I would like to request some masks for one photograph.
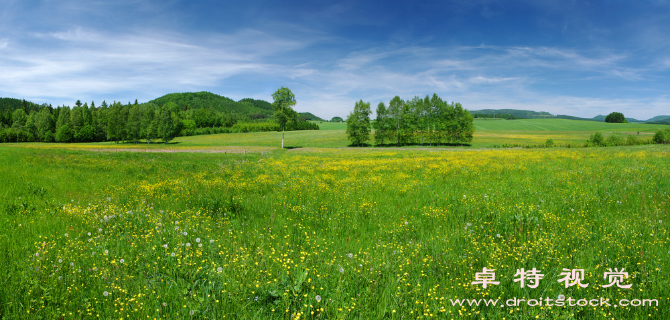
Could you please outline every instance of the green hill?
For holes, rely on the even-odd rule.
[[[483,109],[481,110],[473,110],[469,112],[472,114],[506,114],[511,115],[515,117],[524,119],[547,118],[554,118],[555,116],[547,112],[539,112],[527,110],[507,109]]]
[[[299,112],[299,116],[302,120],[303,119],[310,121],[327,121],[308,112]]]
[[[239,101],[237,102],[242,103],[249,103],[258,108],[271,111],[273,110],[273,108],[272,104],[266,101],[262,100],[258,100],[250,98],[246,98]]]
[[[0,98],[0,113],[10,112],[10,113],[17,109],[22,108],[28,113],[38,110],[42,107],[35,103],[28,101],[24,99],[6,98]]]
[[[659,123],[666,123],[670,122],[670,115],[659,115],[645,121],[645,122],[652,123],[650,122]]]
[[[253,119],[272,118],[272,109],[268,107],[269,103],[261,100],[248,99],[243,99],[237,102],[229,98],[208,92],[190,92],[186,93],[171,93],[148,102],[159,105],[163,105],[173,101],[181,110],[207,108],[211,108],[219,112],[231,113],[239,116],[248,117]]]
[[[238,101],[235,101],[229,98],[208,92],[190,92],[186,93],[171,93],[150,101],[149,102],[159,105],[163,105],[169,102],[174,102],[183,110],[205,108],[211,108],[220,112],[230,113],[239,116],[254,119],[265,119],[273,117],[273,107],[271,103],[266,101],[249,98],[245,98]],[[308,112],[300,112],[299,115],[307,120],[320,121],[324,120]]]

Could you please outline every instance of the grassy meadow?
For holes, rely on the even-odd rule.
[[[0,318],[13,319],[568,319],[670,319],[670,235],[667,224],[670,199],[670,147],[665,145],[589,148],[492,149],[485,146],[521,141],[546,140],[542,132],[557,142],[584,140],[596,129],[603,133],[654,132],[656,126],[628,124],[617,127],[571,120],[527,120],[530,126],[504,127],[522,121],[478,120],[473,147],[443,148],[318,148],[318,138],[326,146],[344,147],[343,124],[327,124],[322,130],[286,133],[288,150],[277,149],[281,133],[255,133],[184,137],[169,145],[65,144],[0,144],[0,278]],[[453,299],[538,299],[561,296],[577,299],[609,298],[612,305],[621,299],[658,299],[658,306],[630,307],[487,306],[453,305]],[[519,268],[540,270],[545,275],[537,288],[522,287],[514,279]],[[602,287],[610,282],[602,275],[610,269],[625,268],[631,288]],[[584,269],[584,288],[559,283],[563,269]],[[475,273],[494,268],[499,285],[473,285]]]

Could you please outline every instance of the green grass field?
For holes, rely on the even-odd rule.
[[[288,151],[276,148],[282,133],[254,133],[185,137],[170,145],[64,144],[6,144],[0,146],[0,270],[0,319],[156,319],[670,319],[670,234],[667,227],[670,198],[670,145],[586,148],[486,149],[486,144],[503,144],[509,137],[494,140],[495,134],[519,135],[522,141],[533,141],[540,131],[556,137],[563,135],[575,139],[593,132],[653,132],[657,127],[629,124],[620,126],[565,120],[527,120],[542,127],[523,130],[514,121],[485,120],[476,122],[478,132],[472,147],[408,148],[317,148],[316,139],[334,138],[327,146],[344,147],[342,124],[330,124],[321,131],[287,132]],[[557,299],[560,295],[577,300],[608,298],[609,302],[658,300],[658,306],[595,307],[587,306],[499,306],[508,299]],[[521,287],[514,274],[521,268],[539,270],[544,276],[536,288]],[[560,280],[564,269],[583,269],[586,287],[566,286]],[[610,268],[628,271],[621,284],[632,284],[631,289],[608,287],[604,275]],[[482,268],[494,269],[497,283],[486,288],[472,283]],[[454,305],[454,299],[499,299],[497,306]],[[146,150],[163,152],[124,152]]]

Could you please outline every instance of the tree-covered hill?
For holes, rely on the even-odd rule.
[[[656,116],[645,121],[645,122],[654,123],[670,123],[670,115],[658,115],[660,116]]]
[[[27,113],[34,111],[39,110],[42,106],[24,99],[6,98],[0,98],[0,113],[10,112],[10,113],[17,109],[22,108]]]
[[[539,112],[527,110],[507,109],[484,109],[471,111],[469,112],[474,115],[477,114],[502,114],[511,115],[517,118],[527,119],[542,118],[551,118],[556,117],[548,112]]]
[[[148,102],[161,106],[171,102],[175,103],[181,110],[209,108],[220,112],[229,113],[238,118],[263,119],[272,117],[272,106],[269,102],[247,98],[237,102],[229,98],[208,92],[189,92],[185,93],[171,93]]]
[[[316,116],[313,114],[309,112],[299,112],[299,117],[302,119],[309,121],[328,121]]]

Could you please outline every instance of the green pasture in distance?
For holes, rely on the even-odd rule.
[[[637,131],[651,133],[660,128],[670,129],[670,126],[664,125],[637,123],[611,123],[591,121],[560,119],[521,119],[513,120],[491,119],[475,119],[474,121],[476,132],[485,131],[549,131],[572,132],[588,131],[592,132],[599,131],[602,133],[619,132],[637,133]]]
[[[346,122],[330,122],[310,121],[319,125],[320,130],[346,130]]]

